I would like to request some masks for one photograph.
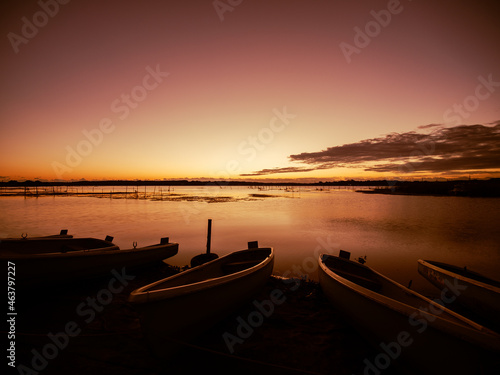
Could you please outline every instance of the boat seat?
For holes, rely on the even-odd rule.
[[[348,280],[373,291],[378,292],[380,291],[382,287],[381,284],[376,281],[367,278],[356,274],[353,274],[349,272],[338,270],[334,270],[334,272]]]
[[[262,261],[256,260],[249,260],[247,261],[233,262],[222,265],[222,269],[224,273],[229,274],[241,271],[247,269],[256,265],[260,263]]]

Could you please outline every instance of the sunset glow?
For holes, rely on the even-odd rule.
[[[0,152],[0,176],[2,180],[43,179],[47,180],[98,179],[316,179],[453,178],[471,175],[478,178],[498,177],[500,170],[500,106],[499,6],[490,2],[372,1],[355,2],[243,1],[224,13],[209,1],[172,2],[156,1],[59,2],[44,0],[2,6],[2,98]],[[399,134],[404,143],[391,142],[390,134]],[[474,133],[475,144],[466,143]]]

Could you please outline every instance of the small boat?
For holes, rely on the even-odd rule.
[[[121,249],[110,241],[114,239],[109,236],[104,240],[93,238],[75,238],[64,236],[48,236],[25,239],[1,239],[0,244],[0,264],[5,264],[5,270],[8,264],[15,264],[16,276],[16,286],[22,288],[32,288],[58,284],[70,281],[107,275],[113,268],[119,270],[124,267],[135,267],[163,260],[178,253],[178,243],[169,243],[169,238],[162,238],[159,244],[144,247],[128,249]]]
[[[379,354],[373,359],[365,359],[369,373],[380,373],[394,361],[398,369],[417,374],[486,374],[495,373],[489,371],[499,365],[500,343],[500,335],[456,313],[442,305],[407,288],[366,266],[345,258],[324,254],[319,256],[319,280],[322,289],[332,304],[350,320],[363,336],[379,350]]]
[[[135,290],[129,295],[129,301],[139,313],[142,328],[151,350],[158,357],[169,357],[178,350],[187,342],[225,317],[230,314],[259,291],[265,284],[272,273],[274,262],[274,253],[272,248],[262,248],[257,247],[234,252],[175,275],[155,282]]]
[[[424,260],[420,259],[418,262],[418,272],[430,282],[441,290],[449,289],[448,285],[454,285],[458,284],[463,286],[456,298],[457,301],[479,315],[489,319],[493,322],[498,322],[500,315],[500,282],[489,278],[466,268],[429,260]]]

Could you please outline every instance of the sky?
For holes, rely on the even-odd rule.
[[[41,0],[2,2],[0,13],[1,100],[0,115],[0,179],[78,180],[83,179],[252,179],[309,181],[353,179],[500,177],[500,5],[495,1],[433,1],[429,0],[377,1],[219,0],[167,1],[116,1]]]

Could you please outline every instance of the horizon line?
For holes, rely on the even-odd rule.
[[[179,186],[200,185],[222,186],[224,185],[233,186],[237,185],[241,186],[276,185],[341,185],[357,183],[364,185],[381,185],[407,182],[452,182],[475,181],[495,181],[500,179],[496,177],[484,178],[451,178],[438,177],[434,178],[403,178],[381,179],[353,179],[333,180],[317,179],[320,181],[311,181],[307,182],[303,181],[269,181],[245,180],[221,179],[202,180],[198,179],[135,179],[131,180],[127,179],[87,180],[88,179],[70,180],[39,180],[41,179],[18,181],[19,180],[0,181],[0,186],[14,186],[39,185],[51,186],[78,185],[99,185],[103,186],[122,185],[164,185],[175,185]]]

